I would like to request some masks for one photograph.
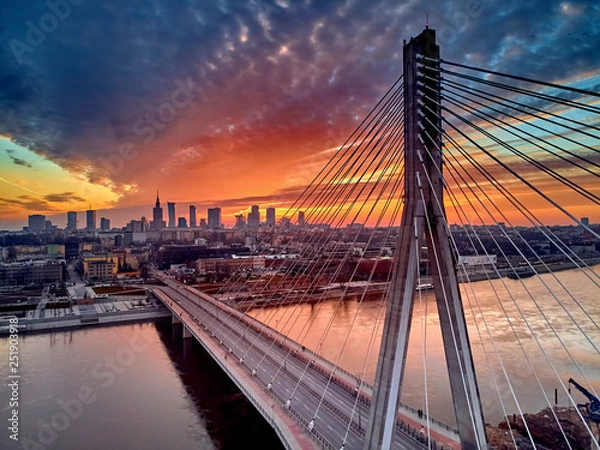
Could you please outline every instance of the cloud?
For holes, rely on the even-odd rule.
[[[188,198],[241,198],[249,190],[258,197],[268,197],[300,177],[289,175],[303,169],[302,163],[328,148],[339,145],[402,72],[402,41],[421,32],[428,11],[432,28],[437,29],[444,59],[550,81],[597,70],[597,55],[600,48],[599,7],[592,1],[481,2],[437,0],[423,8],[417,1],[297,2],[172,2],[167,0],[83,2],[19,64],[7,43],[12,39],[26,40],[26,20],[36,21],[47,12],[46,4],[7,0],[0,4],[0,81],[4,89],[0,97],[0,134],[93,182],[110,187],[120,198],[116,206],[130,206],[151,197],[156,188],[170,189],[170,195]],[[190,102],[168,114],[178,80],[190,80],[200,89]],[[31,167],[26,161],[12,156],[13,163]],[[332,129],[341,141],[333,143],[330,138]],[[243,190],[232,193],[232,184]],[[134,193],[126,187],[140,186]]]
[[[41,199],[25,195],[22,195],[16,198],[0,198],[0,206],[7,212],[24,209],[28,211],[36,212],[45,211],[59,211],[53,208],[49,203]]]
[[[44,199],[49,202],[58,203],[84,202],[85,202],[85,199],[72,192],[65,192],[61,193],[44,195]]]
[[[59,203],[82,202],[86,200],[70,192],[66,192],[59,194],[50,194],[42,197],[27,195],[21,195],[14,198],[0,197],[0,207],[5,217],[11,217],[24,212],[29,213],[48,214],[64,212],[64,206],[54,204]]]
[[[19,165],[30,168],[34,167],[28,162],[20,158],[14,156],[14,150],[10,149],[6,149],[6,152],[11,160],[12,160],[14,164]]]
[[[28,162],[19,158],[12,156],[10,156],[11,160],[15,163],[13,164],[19,165],[30,168],[33,168],[33,166]]]

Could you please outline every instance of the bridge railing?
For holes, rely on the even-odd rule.
[[[455,428],[441,421],[430,416],[424,414],[423,417],[425,420],[430,422],[440,427],[457,435],[458,437],[458,430]],[[420,412],[416,409],[408,405],[399,402],[400,407],[407,410],[416,415]]]
[[[343,369],[316,353],[249,315],[219,301],[204,293],[187,286],[183,286],[167,278],[167,285],[173,285],[177,288],[182,288],[236,318],[251,328],[254,332],[268,335],[276,345],[287,350],[295,349],[294,357],[310,365],[313,370],[335,385],[353,396],[359,395],[358,401],[366,407],[370,407],[371,400],[367,392],[373,389],[369,384],[363,382],[355,375]],[[310,429],[306,420],[293,409],[291,405],[287,409],[292,417],[312,435],[327,448],[335,448],[314,428]],[[323,403],[329,410],[350,423],[353,430],[360,435],[364,435],[365,430],[357,424],[346,414],[327,401],[323,399]],[[422,443],[427,441],[427,437],[398,417],[397,428]],[[456,429],[436,419],[430,417],[429,421],[446,430],[458,434]],[[270,396],[277,399],[281,404],[285,404],[286,400],[281,398],[273,391],[267,390]],[[416,409],[401,403],[400,407],[416,415],[419,413]],[[443,449],[443,446],[432,440],[431,444],[433,449]],[[242,385],[241,390],[255,404],[249,392]],[[231,378],[232,374],[225,366],[221,365]],[[256,405],[261,413],[265,413],[264,407]],[[263,414],[273,426],[272,419]],[[219,324],[223,322],[215,316]],[[204,328],[208,331],[207,325],[203,324]],[[361,385],[360,391],[356,388]]]
[[[423,429],[419,430],[409,425],[404,422],[397,422],[396,427],[399,430],[404,434],[409,436],[411,438],[420,443],[428,445],[428,449],[439,450],[444,450],[445,448],[442,444],[438,444],[435,440],[429,440],[427,435]]]
[[[332,450],[336,450],[336,448],[314,427],[310,430],[309,426],[309,422],[303,417],[290,405],[287,410],[296,422],[300,425],[305,429],[327,449]],[[281,404],[285,404],[285,400],[278,395],[274,391],[269,391],[272,397],[276,398]]]

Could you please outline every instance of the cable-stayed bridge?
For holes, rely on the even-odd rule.
[[[600,279],[599,260],[600,230],[587,219],[600,217],[600,96],[589,88],[590,79],[555,85],[442,60],[433,30],[428,29],[404,45],[404,73],[332,156],[275,227],[257,235],[257,253],[266,254],[272,248],[284,249],[285,263],[261,278],[238,270],[217,294],[209,296],[159,273],[166,286],[154,290],[184,326],[184,336],[196,336],[277,431],[288,448],[374,449],[402,448],[597,448],[600,429]],[[505,419],[501,428],[486,427],[492,414]],[[556,222],[572,224],[567,232],[547,224]],[[441,415],[453,422],[453,426],[444,425]]]

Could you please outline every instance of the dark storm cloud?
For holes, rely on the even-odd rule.
[[[431,27],[437,29],[444,59],[551,81],[596,69],[599,44],[599,5],[586,1],[566,2],[539,0],[529,2],[491,0],[439,1],[424,7],[415,1],[402,3],[394,0],[366,1],[261,2],[223,1],[85,1],[69,7],[69,13],[41,42],[25,52],[15,42],[27,44],[28,31],[50,12],[46,3],[9,0],[0,5],[0,133],[74,171],[83,172],[94,181],[142,179],[157,169],[150,155],[141,155],[135,165],[109,170],[100,166],[98,158],[114,156],[122,142],[153,145],[155,137],[134,132],[134,124],[142,121],[146,127],[150,116],[172,97],[178,81],[191,80],[198,88],[194,97],[194,109],[177,109],[177,120],[186,125],[180,141],[195,143],[209,141],[224,131],[234,133],[240,154],[249,157],[259,149],[244,146],[262,132],[266,137],[294,133],[306,140],[306,128],[320,131],[361,118],[401,72],[402,39],[419,34],[429,12]],[[154,126],[152,131],[157,140],[164,131]]]

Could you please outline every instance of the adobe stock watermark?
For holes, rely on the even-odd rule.
[[[8,379],[9,397],[8,401],[9,423],[8,429],[9,431],[9,438],[15,441],[19,441],[19,391],[20,387],[19,344],[19,319],[15,316],[9,318],[8,322],[9,326],[8,347],[8,366],[9,370]]]
[[[482,14],[483,6],[481,0],[463,0],[465,1],[455,3],[455,8],[451,12],[444,14],[444,18],[449,22],[437,28],[437,39],[440,44],[445,44],[452,40],[458,33],[462,33],[470,24],[473,19],[478,17]]]
[[[156,137],[159,132],[165,129],[167,125],[175,120],[178,115],[179,111],[187,107],[204,89],[198,86],[189,78],[184,81],[179,79],[175,80],[176,87],[168,97],[168,99],[163,102],[153,111],[146,111],[143,118],[137,120],[132,127],[132,133],[140,138],[143,144],[150,144]],[[124,169],[125,162],[133,160],[140,154],[134,143],[127,141],[120,144],[117,152],[106,157],[102,156],[98,157],[100,164],[112,175],[117,175]]]
[[[54,32],[59,26],[63,22],[69,18],[73,10],[72,6],[79,6],[86,0],[47,0],[45,4],[49,12],[42,14],[36,22],[29,20],[26,21],[27,30],[23,41],[15,39],[10,39],[9,46],[19,65],[25,62],[26,55],[31,53],[45,41],[48,35]]]
[[[125,369],[134,363],[138,355],[149,348],[150,343],[144,335],[138,332],[133,335],[127,344],[119,348],[113,356],[106,356],[103,362],[95,364],[89,373],[94,381],[81,386],[70,398],[59,398],[56,402],[56,411],[49,417],[37,419],[38,428],[34,438],[24,437],[20,440],[21,448],[27,450],[45,450],[57,442],[60,434],[65,432],[76,421],[83,415],[86,407],[97,401],[101,389],[110,387],[120,375],[124,373]]]

